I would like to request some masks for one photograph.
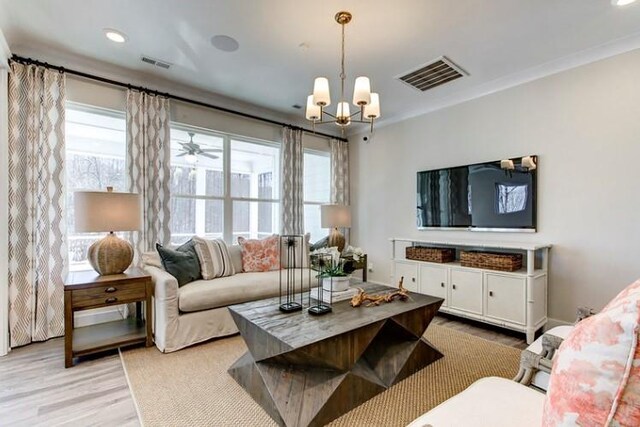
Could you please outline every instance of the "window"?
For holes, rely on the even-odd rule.
[[[66,178],[67,204],[66,215],[70,271],[86,270],[91,268],[87,260],[87,250],[92,243],[103,237],[105,233],[75,233],[73,192],[80,190],[104,190],[111,185],[115,191],[126,191],[126,123],[124,113],[67,103],[65,129],[66,137]]]
[[[328,230],[321,227],[320,206],[324,204],[330,203],[330,158],[329,153],[321,152],[317,151],[305,150],[304,157],[304,222],[306,231],[311,234],[311,242],[315,242],[328,235]]]
[[[171,228],[173,244],[181,244],[194,235],[223,238],[230,243],[236,241],[237,237],[261,238],[278,232],[279,218],[278,214],[279,204],[278,186],[279,166],[279,148],[276,144],[233,137],[227,135],[175,124],[171,130]]]

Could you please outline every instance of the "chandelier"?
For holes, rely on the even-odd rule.
[[[345,82],[346,78],[345,67],[345,27],[352,19],[351,13],[342,10],[335,15],[336,22],[341,25],[342,36],[341,53],[341,71],[339,75],[341,87],[340,96],[335,115],[329,113],[326,109],[331,103],[328,78],[324,77],[317,77],[314,82],[313,93],[307,97],[306,114],[306,119],[312,121],[315,129],[316,124],[334,123],[340,127],[344,135],[345,127],[353,122],[370,124],[372,132],[374,120],[380,117],[380,111],[379,94],[371,92],[369,78],[364,76],[356,77],[352,102],[358,109],[354,114],[350,114],[349,102],[345,101]]]

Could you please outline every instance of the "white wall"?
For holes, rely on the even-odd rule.
[[[554,245],[551,254],[549,294],[549,318],[573,322],[577,305],[587,305],[599,309],[628,283],[640,277],[640,82],[640,49],[631,52],[577,68],[455,106],[377,129],[371,143],[362,142],[362,135],[351,138],[352,202],[354,206],[353,242],[367,251],[374,268],[371,280],[390,282],[390,237],[475,239],[548,242]],[[538,234],[419,231],[415,227],[416,171],[522,156],[526,154],[539,154],[538,186]],[[415,96],[429,96],[429,92]]]

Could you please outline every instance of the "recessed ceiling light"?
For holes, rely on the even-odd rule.
[[[612,4],[618,6],[624,6],[632,3],[636,1],[637,0],[612,0]]]
[[[104,31],[106,37],[110,40],[117,43],[123,43],[127,41],[128,40],[127,36],[123,33],[117,30],[108,28],[106,28],[102,31]]]
[[[216,35],[211,38],[211,44],[216,48],[222,51],[229,52],[233,52],[239,49],[239,45],[238,41],[231,37],[226,35]]]

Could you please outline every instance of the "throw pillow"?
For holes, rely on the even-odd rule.
[[[302,244],[302,249],[295,247],[293,256],[289,259],[288,244],[285,237],[281,239],[281,245],[280,249],[281,263],[281,268],[308,268],[310,252],[310,232],[301,237],[296,237],[291,240],[296,245]]]
[[[195,249],[200,260],[202,277],[206,280],[234,275],[235,271],[231,259],[227,245],[222,239],[206,239],[199,237],[194,237]]]
[[[263,239],[247,239],[242,237],[238,237],[238,242],[242,249],[242,264],[244,272],[261,272],[278,270],[281,268],[279,256],[279,242],[280,238],[277,234]]]
[[[603,311],[578,323],[561,345],[554,360],[544,411],[543,426],[549,426],[636,426],[640,425],[640,349],[637,344],[640,331],[640,280],[623,291],[607,305]]]
[[[190,240],[176,249],[172,249],[164,247],[160,244],[156,244],[156,248],[161,260],[163,266],[166,271],[177,279],[179,287],[191,282],[202,278],[200,263],[194,247],[194,243]]]

